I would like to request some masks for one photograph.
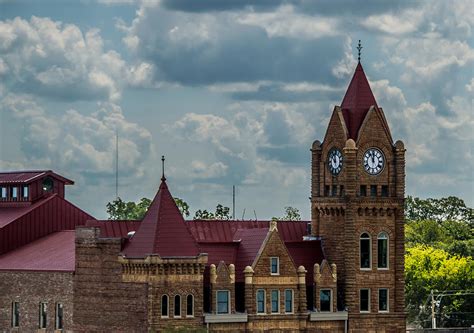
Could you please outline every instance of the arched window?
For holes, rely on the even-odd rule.
[[[194,308],[193,299],[193,295],[189,294],[188,296],[187,294],[187,304],[186,316],[191,317],[194,315]]]
[[[378,268],[384,269],[388,268],[388,237],[387,233],[383,232],[380,232],[378,236],[377,242],[378,254]]]
[[[164,295],[162,296],[161,305],[161,316],[164,317],[168,317],[169,315],[169,308],[168,303],[169,305],[169,300],[168,295]]]
[[[181,315],[181,299],[180,295],[176,295],[174,298],[174,317],[180,317]]]
[[[371,267],[371,241],[370,237],[368,233],[362,233],[360,237],[360,268],[363,269],[370,269]]]

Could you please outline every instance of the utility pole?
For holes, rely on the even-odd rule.
[[[233,220],[235,220],[235,185],[234,184],[232,188],[233,190],[232,194],[233,192]]]
[[[436,329],[436,324],[435,309],[436,303],[434,297],[434,292],[435,291],[431,290],[431,310],[432,324],[432,328],[435,329]]]

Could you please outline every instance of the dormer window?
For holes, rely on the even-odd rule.
[[[29,195],[29,187],[27,186],[23,186],[22,193],[22,197],[26,199],[27,199]]]
[[[7,188],[5,187],[1,187],[1,197],[2,199],[6,199],[7,197]]]
[[[271,275],[279,275],[279,258],[277,257],[271,257],[270,260],[270,271]]]
[[[18,187],[12,187],[11,190],[11,197],[14,198],[18,198]]]
[[[49,177],[47,177],[43,180],[42,187],[43,191],[46,192],[51,192],[53,189],[53,184],[54,186],[53,179]]]

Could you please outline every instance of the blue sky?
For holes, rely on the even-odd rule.
[[[285,206],[298,207],[304,218],[309,219],[310,167],[310,146],[315,139],[322,140],[333,107],[340,104],[356,64],[356,46],[359,39],[363,42],[362,62],[378,103],[383,108],[395,140],[402,139],[407,147],[407,194],[423,197],[460,196],[472,207],[474,203],[472,150],[474,122],[472,114],[474,47],[472,1],[339,1],[275,0],[254,1],[184,0],[138,1],[129,0],[69,1],[0,1],[0,170],[51,169],[77,182],[66,193],[71,200],[97,217],[105,219],[105,204],[115,197],[115,132],[119,133],[119,195],[128,201],[153,196],[158,186],[161,173],[161,155],[166,155],[166,173],[172,193],[189,202],[192,212],[198,209],[214,209],[218,202],[231,207],[233,184],[237,187],[236,216],[240,218],[245,207],[247,218],[281,216]]]

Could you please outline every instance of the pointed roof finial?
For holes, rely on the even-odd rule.
[[[163,154],[161,159],[162,161],[162,175],[161,179],[162,181],[166,181],[164,170],[164,168],[165,158]]]
[[[359,40],[357,49],[358,51],[358,60],[360,63],[361,55],[361,51],[363,47],[361,45],[361,40]]]

